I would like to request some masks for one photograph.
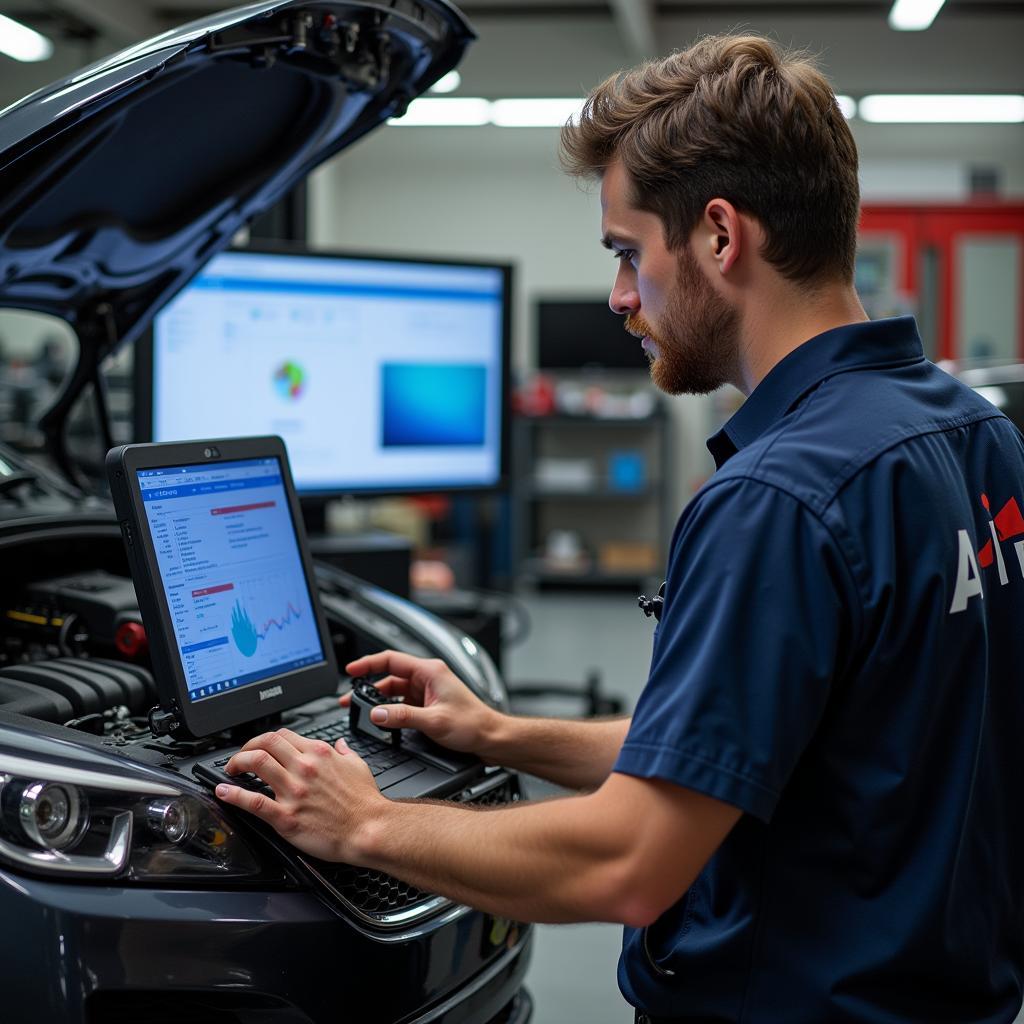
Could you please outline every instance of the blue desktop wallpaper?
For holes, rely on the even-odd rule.
[[[485,411],[487,367],[482,364],[384,364],[382,368],[382,447],[483,445],[485,438],[486,420]]]

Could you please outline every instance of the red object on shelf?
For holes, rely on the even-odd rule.
[[[413,495],[408,498],[409,504],[418,509],[429,521],[436,522],[448,516],[451,510],[451,501],[448,496],[441,494],[424,494],[420,495]]]
[[[550,415],[555,411],[556,399],[554,382],[548,377],[541,375],[537,375],[526,385],[517,390],[514,397],[514,408],[517,413],[533,417]]]

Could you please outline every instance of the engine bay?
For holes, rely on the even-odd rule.
[[[239,744],[238,735],[217,734],[199,739],[177,739],[153,729],[150,712],[160,712],[144,626],[116,528],[98,530],[90,536],[24,538],[5,552],[7,571],[0,598],[0,716],[11,722],[25,721],[73,743],[170,771],[198,789],[192,770],[213,753]],[[337,660],[340,666],[364,653],[390,645],[424,655],[443,656],[465,648],[457,631],[414,606],[331,567],[317,565],[317,580]],[[442,910],[449,902],[386,875],[301,857],[268,833],[264,836],[298,875],[363,924],[375,929],[395,928]],[[478,804],[508,803],[520,797],[517,778],[499,768],[470,778],[462,766],[452,765],[451,783],[437,797]],[[282,723],[298,728],[325,715],[341,716],[334,697],[327,697],[287,712]],[[71,814],[64,793],[44,796],[44,828],[54,813]],[[175,838],[183,811],[169,804],[156,826]],[[476,689],[488,696],[487,665],[460,667]],[[339,680],[339,693],[348,685],[344,675]],[[417,750],[418,757],[444,756]]]

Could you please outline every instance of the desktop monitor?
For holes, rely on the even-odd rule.
[[[286,442],[297,491],[304,497],[367,493],[498,489],[507,478],[510,295],[511,269],[507,265],[416,260],[278,250],[246,250],[221,253],[157,315],[136,359],[136,438],[145,441],[178,441],[209,437],[277,434]]]
[[[582,369],[647,370],[648,360],[638,341],[625,332],[623,317],[612,312],[605,297],[589,300],[546,299],[538,301],[536,308],[536,367],[541,370],[578,370]]]

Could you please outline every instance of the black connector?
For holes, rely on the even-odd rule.
[[[649,599],[646,595],[638,595],[638,604],[645,616],[649,617],[653,615],[659,622],[664,605],[666,582],[663,582],[660,587],[656,596]]]
[[[180,727],[180,722],[176,713],[158,706],[149,710],[148,720],[151,733],[155,737],[173,734]]]
[[[353,679],[349,715],[350,728],[354,731],[383,742],[390,743],[392,747],[397,749],[401,744],[401,729],[384,729],[371,722],[370,713],[375,706],[403,703],[400,698],[388,698],[372,682],[385,676],[364,676]]]

